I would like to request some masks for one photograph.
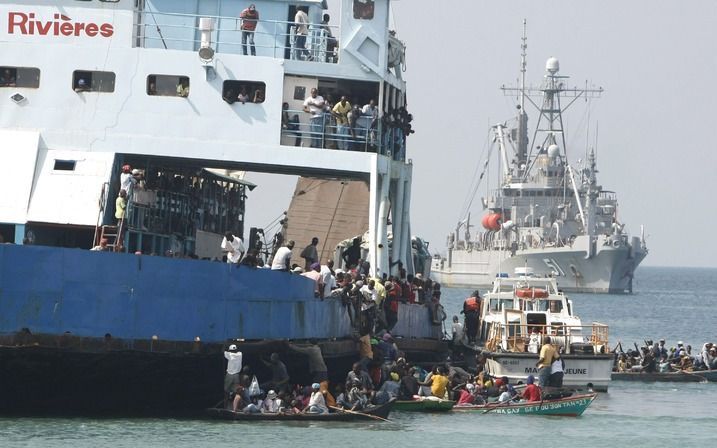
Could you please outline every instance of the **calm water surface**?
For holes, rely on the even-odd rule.
[[[0,447],[184,447],[210,447],[283,446],[323,448],[342,446],[438,447],[463,445],[500,447],[504,446],[637,447],[659,447],[713,446],[717,438],[717,384],[690,383],[634,384],[626,382],[612,382],[609,393],[600,395],[581,418],[510,416],[494,414],[425,414],[393,413],[391,423],[306,423],[284,424],[273,422],[255,423],[162,419],[93,419],[89,418],[47,419],[24,418],[0,419]],[[625,347],[646,338],[658,339],[664,337],[670,346],[680,339],[697,348],[705,341],[717,341],[717,269],[647,268],[639,269],[634,296],[572,294],[575,310],[585,322],[597,321],[609,324],[611,344],[621,341]],[[471,291],[458,289],[447,289],[443,297],[449,316],[458,313],[463,299]],[[547,435],[551,443],[538,443],[536,437]]]

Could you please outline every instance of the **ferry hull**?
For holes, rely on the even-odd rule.
[[[607,391],[611,377],[614,356],[610,354],[584,355],[572,355],[566,354],[562,356],[566,366],[564,374],[563,386],[578,389],[590,388],[588,384],[592,384],[592,389],[598,391]],[[539,355],[528,353],[494,353],[488,353],[487,369],[489,373],[496,377],[507,376],[511,383],[515,384],[519,381],[525,382],[529,375],[537,376],[536,363]]]
[[[434,259],[431,276],[435,280],[445,286],[469,288],[490,286],[498,273],[513,273],[515,268],[526,267],[532,268],[535,276],[555,276],[556,271],[560,289],[570,292],[581,292],[622,294],[631,292],[634,271],[646,256],[646,252],[639,250],[631,251],[629,247],[613,248],[609,246],[599,251],[590,259],[586,250],[565,247],[546,250],[531,249],[519,251],[512,257],[508,251],[476,251],[452,250],[450,267],[447,260]]]

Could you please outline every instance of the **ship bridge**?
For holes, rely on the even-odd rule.
[[[370,189],[369,212],[370,264],[376,272],[389,272],[387,216],[392,216],[393,244],[402,254],[392,258],[411,260],[408,215],[412,163],[406,160],[405,138],[410,132],[410,117],[405,108],[405,83],[401,77],[404,46],[388,28],[389,0],[342,0],[331,18],[323,1],[140,0],[64,0],[47,4],[9,1],[0,6],[0,94],[0,140],[14,155],[14,173],[0,181],[3,191],[16,191],[15,196],[0,198],[0,223],[12,228],[15,242],[21,243],[26,235],[26,226],[39,223],[70,228],[95,226],[101,184],[115,182],[124,160],[164,161],[201,167],[366,181]],[[252,3],[258,16],[244,14]],[[58,197],[71,199],[71,204],[58,205]],[[103,220],[113,220],[109,211]]]

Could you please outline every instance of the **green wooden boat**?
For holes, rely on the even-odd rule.
[[[395,402],[394,409],[398,411],[421,412],[444,412],[449,411],[455,406],[455,401],[448,400],[431,397],[420,397],[422,398],[411,400],[400,400]]]
[[[588,393],[552,400],[546,400],[539,402],[519,402],[491,403],[483,405],[461,406],[457,406],[453,407],[453,411],[465,412],[476,411],[483,413],[526,415],[576,416],[579,416],[586,410],[596,397],[598,393]]]

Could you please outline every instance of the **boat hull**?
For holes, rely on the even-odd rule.
[[[577,244],[572,247],[565,246],[552,248],[519,250],[513,257],[509,251],[485,250],[451,250],[450,261],[434,258],[430,276],[444,286],[470,288],[490,286],[498,273],[512,273],[516,268],[531,267],[536,276],[557,276],[561,289],[572,292],[608,293],[619,294],[631,292],[634,271],[647,254],[644,250],[623,246],[616,248],[609,246],[602,246],[593,257],[587,258],[588,253],[586,249],[578,248]]]
[[[396,401],[394,408],[396,411],[417,412],[446,412],[451,410],[455,405],[455,401],[439,399],[434,400],[433,399],[425,399],[413,400],[402,400]]]
[[[501,403],[493,403],[484,405],[466,406],[457,406],[453,408],[454,411],[463,412],[479,411],[483,413],[491,413],[509,415],[536,415],[559,416],[569,416],[576,417],[582,415],[598,395],[595,392],[590,394],[583,394],[561,399],[547,401],[503,404]]]
[[[662,373],[626,372],[612,372],[612,381],[628,381],[651,382],[717,382],[717,370],[711,370],[709,371],[700,371],[690,372],[682,371]]]
[[[612,354],[578,355],[565,354],[561,356],[566,364],[562,386],[572,388],[581,389],[590,388],[597,391],[607,391],[609,385],[614,358]],[[531,353],[514,353],[482,352],[487,354],[488,358],[486,366],[488,371],[492,376],[499,377],[507,376],[511,383],[515,384],[519,381],[525,382],[529,375],[537,375],[536,363],[539,355]]]
[[[387,419],[394,405],[394,400],[387,403],[362,412],[346,411],[333,411],[327,414],[321,414],[301,413],[297,414],[269,413],[251,413],[235,412],[231,410],[219,408],[210,408],[206,410],[206,415],[210,418],[220,420],[243,421],[324,421],[328,422],[337,421],[345,422],[348,421],[363,421]]]

